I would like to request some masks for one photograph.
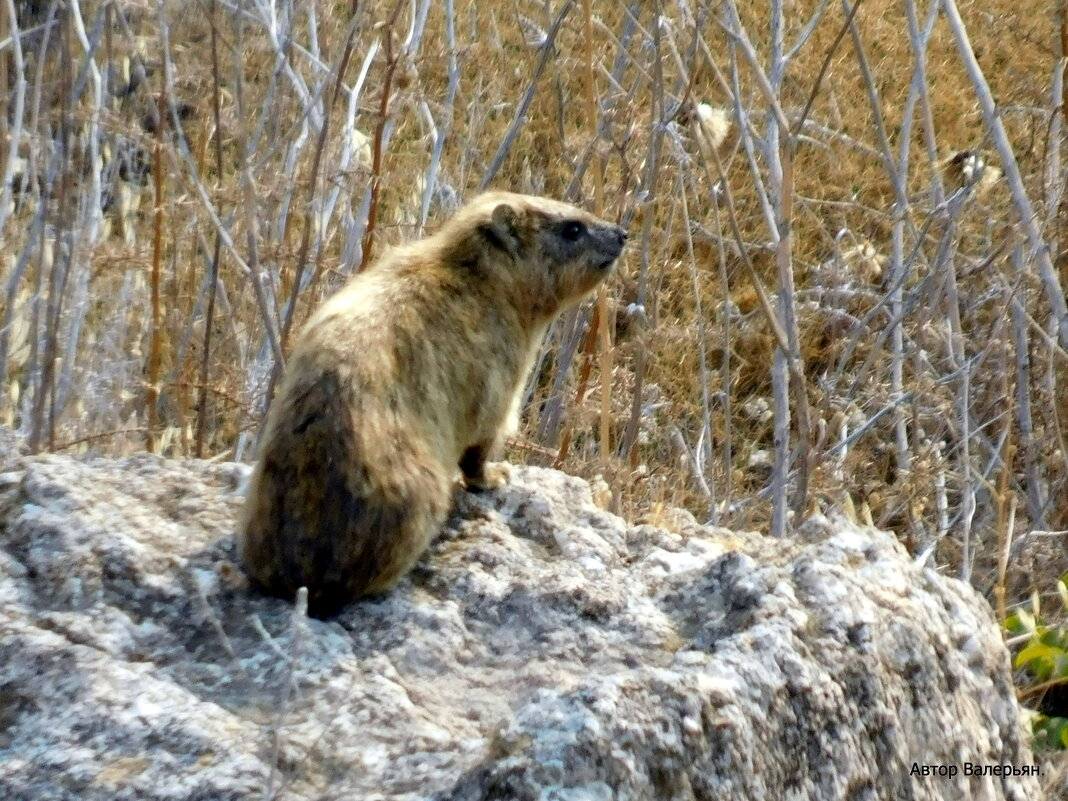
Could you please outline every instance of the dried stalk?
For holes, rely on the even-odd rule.
[[[190,151],[175,102],[173,88],[174,66],[170,51],[169,27],[161,4],[160,13],[160,41],[170,115],[168,120],[175,130],[175,148],[167,148],[167,155],[174,160],[173,170],[176,175],[184,177],[186,186],[195,194],[227,252],[240,270],[248,276],[253,286],[257,308],[266,332],[270,349],[276,360],[284,362],[276,316],[272,311],[261,277],[258,264],[258,252],[250,252],[250,261],[246,261],[238,250],[226,226],[222,221],[204,185]],[[238,147],[243,156],[243,172],[248,172],[250,166],[243,147]],[[244,210],[247,217],[253,214],[255,207],[246,201]],[[249,194],[246,187],[246,200],[255,201],[255,193]],[[238,79],[235,86],[240,87],[241,83]],[[180,168],[182,164],[185,168],[184,174]],[[240,54],[240,47],[234,50]],[[251,221],[254,227],[254,216]]]
[[[567,454],[570,441],[570,431],[565,429],[559,446],[556,446],[556,438],[562,425],[564,410],[564,391],[568,370],[581,344],[585,350],[594,346],[589,339],[592,331],[591,312],[587,308],[572,307],[550,327],[546,342],[558,340],[557,363],[554,377],[535,432],[535,438],[539,443],[556,448],[554,465],[559,466]],[[590,370],[589,362],[582,362],[576,398],[583,397],[578,393],[584,393]],[[548,349],[543,345],[539,360],[539,366],[544,363]],[[527,395],[533,395],[533,383]],[[597,315],[596,305],[592,314]]]
[[[565,314],[563,325],[558,327],[563,331],[552,388],[545,402],[536,433],[537,441],[547,445],[554,446],[563,419],[564,407],[564,384],[581,339],[582,353],[590,357],[582,361],[579,370],[578,388],[574,396],[578,400],[584,398],[592,365],[590,360],[597,349],[601,329],[600,322],[606,312],[596,303],[592,315],[588,311],[572,309]],[[600,156],[597,145],[610,139],[610,118],[614,110],[614,98],[608,98],[604,103],[598,129],[598,137],[585,151],[564,195],[568,201],[576,197],[591,160]],[[629,64],[640,70],[640,66],[632,63],[626,50],[638,26],[636,16],[639,9],[632,7],[626,18],[621,35],[617,38],[597,20],[592,21],[604,32],[608,32],[618,47],[618,55],[611,74],[606,76],[612,85],[618,87],[624,69]],[[562,466],[568,454],[571,436],[571,429],[565,429],[556,450],[554,466]],[[624,209],[621,223],[624,227],[628,225],[633,209]],[[547,348],[543,347],[539,362],[545,358]],[[589,326],[584,339],[582,334],[587,322]],[[603,161],[598,166],[603,171]]]
[[[195,438],[194,451],[196,458],[203,458],[207,411],[206,411],[215,305],[219,278],[219,266],[221,254],[221,237],[216,231],[209,272],[208,299],[204,325],[204,340],[202,349],[197,404],[197,424]],[[218,0],[211,0],[211,30],[213,123],[214,121],[213,139],[216,173],[220,178],[223,174],[222,133],[218,36]]]
[[[370,202],[366,218],[366,226],[363,236],[361,262],[358,271],[363,271],[369,264],[372,258],[372,247],[376,230],[380,183],[382,168],[383,148],[387,123],[390,117],[390,105],[392,98],[392,86],[400,54],[394,51],[394,29],[403,5],[403,0],[398,0],[385,25],[383,33],[385,61],[385,73],[380,98],[378,117],[374,140],[372,173],[370,179]]]
[[[807,508],[809,475],[813,466],[812,433],[806,382],[800,348],[792,260],[793,190],[793,162],[797,139],[777,98],[785,76],[786,62],[783,40],[783,7],[777,0],[772,5],[771,27],[772,34],[770,75],[765,72],[743,27],[736,7],[732,1],[726,8],[727,23],[720,25],[730,38],[732,50],[742,53],[770,110],[763,157],[768,167],[768,193],[770,208],[765,203],[779,280],[778,304],[773,316],[785,339],[775,351],[772,378],[773,395],[775,400],[773,437],[775,452],[771,482],[772,510],[771,533],[782,537],[787,527],[787,499],[790,464],[795,457],[790,448],[790,394],[796,414],[798,467],[792,505],[795,515],[800,517]],[[742,138],[748,152],[755,151],[747,126],[742,125]],[[750,170],[760,175],[754,158],[750,157]],[[732,71],[736,88],[738,80],[736,67]],[[741,110],[736,94],[736,111]]]
[[[984,121],[999,155],[1007,182],[1030,248],[1030,256],[1034,261],[1057,327],[1058,337],[1062,347],[1068,350],[1068,305],[1050,254],[1050,248],[1039,226],[1038,217],[1029,197],[1010,141],[988,84],[976,58],[965,27],[954,0],[941,0],[945,16],[956,41],[961,61],[972,83],[983,114]]]
[[[1007,621],[1006,596],[1006,575],[1013,539],[1017,506],[1017,498],[1014,494],[1009,496],[1009,508],[1004,527],[998,531],[998,573],[994,591],[998,620]]]
[[[650,207],[643,215],[643,226],[639,259],[639,270],[636,302],[642,309],[646,306],[649,280],[650,246],[654,214],[650,213],[658,197],[658,181],[660,173],[662,140],[669,113],[666,104],[660,17],[662,13],[662,3],[657,0],[652,28],[653,62],[653,101],[650,105],[650,145],[640,191],[645,201]],[[636,447],[639,434],[648,356],[647,349],[644,343],[639,343],[634,364],[634,385],[629,416],[619,454],[635,469],[639,463],[639,455]]]
[[[11,124],[8,128],[7,112],[1,116],[0,141],[6,136],[8,145],[0,180],[0,232],[3,231],[11,198],[12,185],[19,144],[22,140],[27,82],[25,76],[25,65],[17,16],[13,0],[6,0],[8,24],[12,45],[15,83],[13,89],[9,85],[9,79],[7,75],[7,57],[0,58],[5,74],[0,86],[0,90],[14,100]]]
[[[50,450],[55,443],[54,415],[50,413],[46,421],[46,408],[54,411],[54,378],[58,335],[65,287],[71,264],[73,248],[71,232],[71,176],[70,155],[74,137],[72,122],[73,110],[73,68],[70,47],[71,12],[68,8],[62,19],[59,39],[61,64],[60,73],[61,118],[58,147],[61,169],[59,204],[53,225],[63,236],[65,246],[53,252],[48,278],[48,290],[44,326],[44,350],[41,360],[41,376],[33,404],[31,431],[28,444],[31,452],[39,452],[46,444]],[[45,258],[44,234],[42,230],[41,259]]]
[[[554,20],[541,47],[541,53],[526,91],[516,110],[514,118],[482,178],[479,186],[480,190],[486,189],[493,180],[508,154],[518,133],[525,121],[527,112],[536,92],[542,74],[554,50],[554,44],[562,23],[573,6],[574,0],[565,0]]]
[[[436,186],[440,162],[445,142],[453,124],[455,100],[459,86],[460,72],[457,61],[457,49],[455,27],[455,13],[452,0],[445,0],[444,5],[446,44],[448,51],[448,84],[444,107],[446,115],[441,125],[436,129],[434,145],[429,166],[427,170],[425,186],[421,202],[419,225],[420,234],[428,219],[431,201]]]
[[[611,327],[608,323],[609,313],[607,288],[603,284],[598,288],[596,302],[598,312],[594,319],[599,321],[600,343],[601,403],[600,432],[600,452],[602,467],[607,468],[610,451],[612,369],[612,354]],[[595,149],[601,127],[598,113],[593,60],[594,45],[592,19],[592,0],[583,0],[584,18],[587,123],[591,131],[595,132]],[[604,160],[594,157],[594,213],[603,217],[604,209]]]
[[[975,488],[972,475],[973,470],[971,454],[972,440],[971,389],[971,370],[964,347],[965,339],[960,312],[961,307],[953,258],[948,258],[945,263],[945,292],[950,330],[948,355],[953,368],[961,374],[956,402],[959,418],[959,468],[962,503],[960,532],[962,552],[961,563],[961,579],[967,582],[970,578],[973,553],[971,543],[972,523],[975,511]]]
[[[64,182],[66,173],[65,149],[54,148],[48,166],[34,229],[24,251],[27,257],[36,244],[37,256],[30,315],[30,356],[26,368],[27,374],[26,385],[23,391],[23,419],[29,421],[31,445],[37,423],[36,404],[43,385],[42,348],[47,336],[47,311],[42,315],[46,266],[46,259],[51,270],[55,250],[46,238],[47,225],[52,218],[52,205],[48,199],[54,197],[57,181]],[[56,23],[57,4],[50,4],[46,25],[41,57],[36,70],[30,130],[38,130],[45,79],[44,55],[49,52],[54,30],[61,47],[65,41],[62,25]],[[36,177],[34,166],[40,148],[32,140],[29,176],[32,182]]]
[[[161,354],[161,322],[160,295],[163,213],[163,176],[162,159],[164,121],[166,117],[165,98],[168,90],[165,85],[162,89],[158,107],[159,121],[156,127],[156,137],[153,148],[153,179],[154,201],[151,288],[151,335],[146,405],[148,418],[146,438],[146,450],[151,453],[155,448],[155,434],[158,429],[159,374]]]
[[[884,167],[894,192],[893,223],[891,241],[890,282],[889,303],[892,321],[890,329],[891,345],[891,391],[896,398],[904,395],[904,335],[902,324],[904,316],[902,288],[907,280],[908,270],[904,255],[904,237],[909,218],[909,201],[905,188],[911,131],[911,111],[916,96],[911,92],[907,101],[906,118],[901,139],[901,164],[895,162],[873,74],[856,24],[852,17],[855,10],[847,0],[842,0],[843,9],[850,15],[849,28],[857,61],[863,78]],[[906,420],[899,405],[894,407],[895,455],[898,473],[903,475],[910,471],[912,459]],[[858,378],[866,374],[865,370],[858,373]],[[920,44],[914,41],[914,51]],[[912,89],[917,88],[914,80]]]
[[[302,290],[303,277],[311,240],[311,231],[318,226],[319,216],[316,209],[321,160],[333,110],[341,93],[345,73],[352,53],[358,18],[354,9],[341,57],[334,76],[334,83],[330,98],[325,104],[322,120],[310,170],[311,174],[305,208],[305,222],[296,262],[296,271],[281,330],[281,345],[285,349],[294,319],[298,297]],[[277,360],[271,374],[267,392],[268,406],[276,383],[281,374],[282,366]],[[317,266],[308,288],[315,285],[320,273]]]
[[[1042,529],[1050,528],[1045,514],[1046,504],[1044,489],[1047,484],[1039,458],[1039,450],[1035,435],[1032,407],[1031,388],[1032,381],[1028,318],[1023,300],[1014,291],[1010,307],[1013,335],[1013,349],[1015,357],[1015,378],[1016,408],[1026,490],[1028,516],[1032,527]],[[1027,269],[1022,247],[1018,244],[1013,248],[1012,259],[1017,276],[1023,277]]]
[[[539,441],[551,443],[548,432],[554,433],[559,427],[564,410],[563,401],[567,369],[571,363],[580,340],[582,344],[581,352],[588,357],[581,361],[575,399],[576,405],[585,398],[592,367],[592,355],[597,350],[598,334],[601,327],[601,308],[595,303],[591,314],[572,307],[566,315],[563,328],[564,335],[551,396],[552,404],[539,427]],[[564,429],[553,463],[554,468],[561,469],[569,454],[572,429],[568,427]]]
[[[698,265],[693,246],[692,223],[690,216],[688,198],[689,188],[684,174],[680,173],[678,185],[678,197],[681,203],[681,221],[685,237],[687,254],[690,270],[698,331],[698,378],[700,389],[702,416],[702,427],[698,443],[708,443],[707,447],[699,447],[694,450],[692,466],[695,480],[701,490],[709,499],[710,509],[715,510],[715,494],[705,476],[705,471],[710,457],[710,445],[712,438],[711,401],[709,392],[710,382],[707,366],[707,331],[701,299],[701,288]]]

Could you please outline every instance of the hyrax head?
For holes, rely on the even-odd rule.
[[[582,298],[607,276],[623,248],[627,235],[623,229],[569,204],[545,198],[493,191],[476,198],[471,208],[476,226],[487,247],[507,260],[529,307],[548,315]]]

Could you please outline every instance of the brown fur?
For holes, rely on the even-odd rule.
[[[505,475],[486,462],[515,421],[522,389],[547,326],[558,310],[581,299],[607,275],[626,238],[623,230],[567,204],[536,197],[494,192],[479,196],[432,237],[395,250],[332,296],[309,321],[296,343],[284,383],[269,415],[260,460],[253,474],[240,535],[240,554],[250,574],[270,591],[288,598],[307,585],[311,613],[328,616],[353,598],[387,589],[413,565],[442,525],[450,508],[451,488],[459,471],[471,490],[497,485]]]

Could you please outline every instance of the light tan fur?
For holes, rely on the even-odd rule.
[[[559,310],[585,296],[608,274],[626,239],[623,230],[568,204],[537,197],[491,191],[476,198],[430,238],[396,249],[353,279],[314,313],[296,342],[284,382],[269,415],[260,458],[252,477],[239,537],[240,555],[250,575],[270,591],[289,598],[306,585],[312,615],[330,615],[353,598],[387,589],[411,568],[445,521],[456,476],[461,472],[469,490],[480,490],[501,482],[505,473],[486,463],[515,422],[525,381],[548,324]]]

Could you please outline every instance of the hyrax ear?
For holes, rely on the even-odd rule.
[[[494,208],[489,221],[482,226],[482,231],[490,242],[514,257],[518,256],[521,246],[519,231],[519,221],[515,210],[506,204],[499,204]]]

